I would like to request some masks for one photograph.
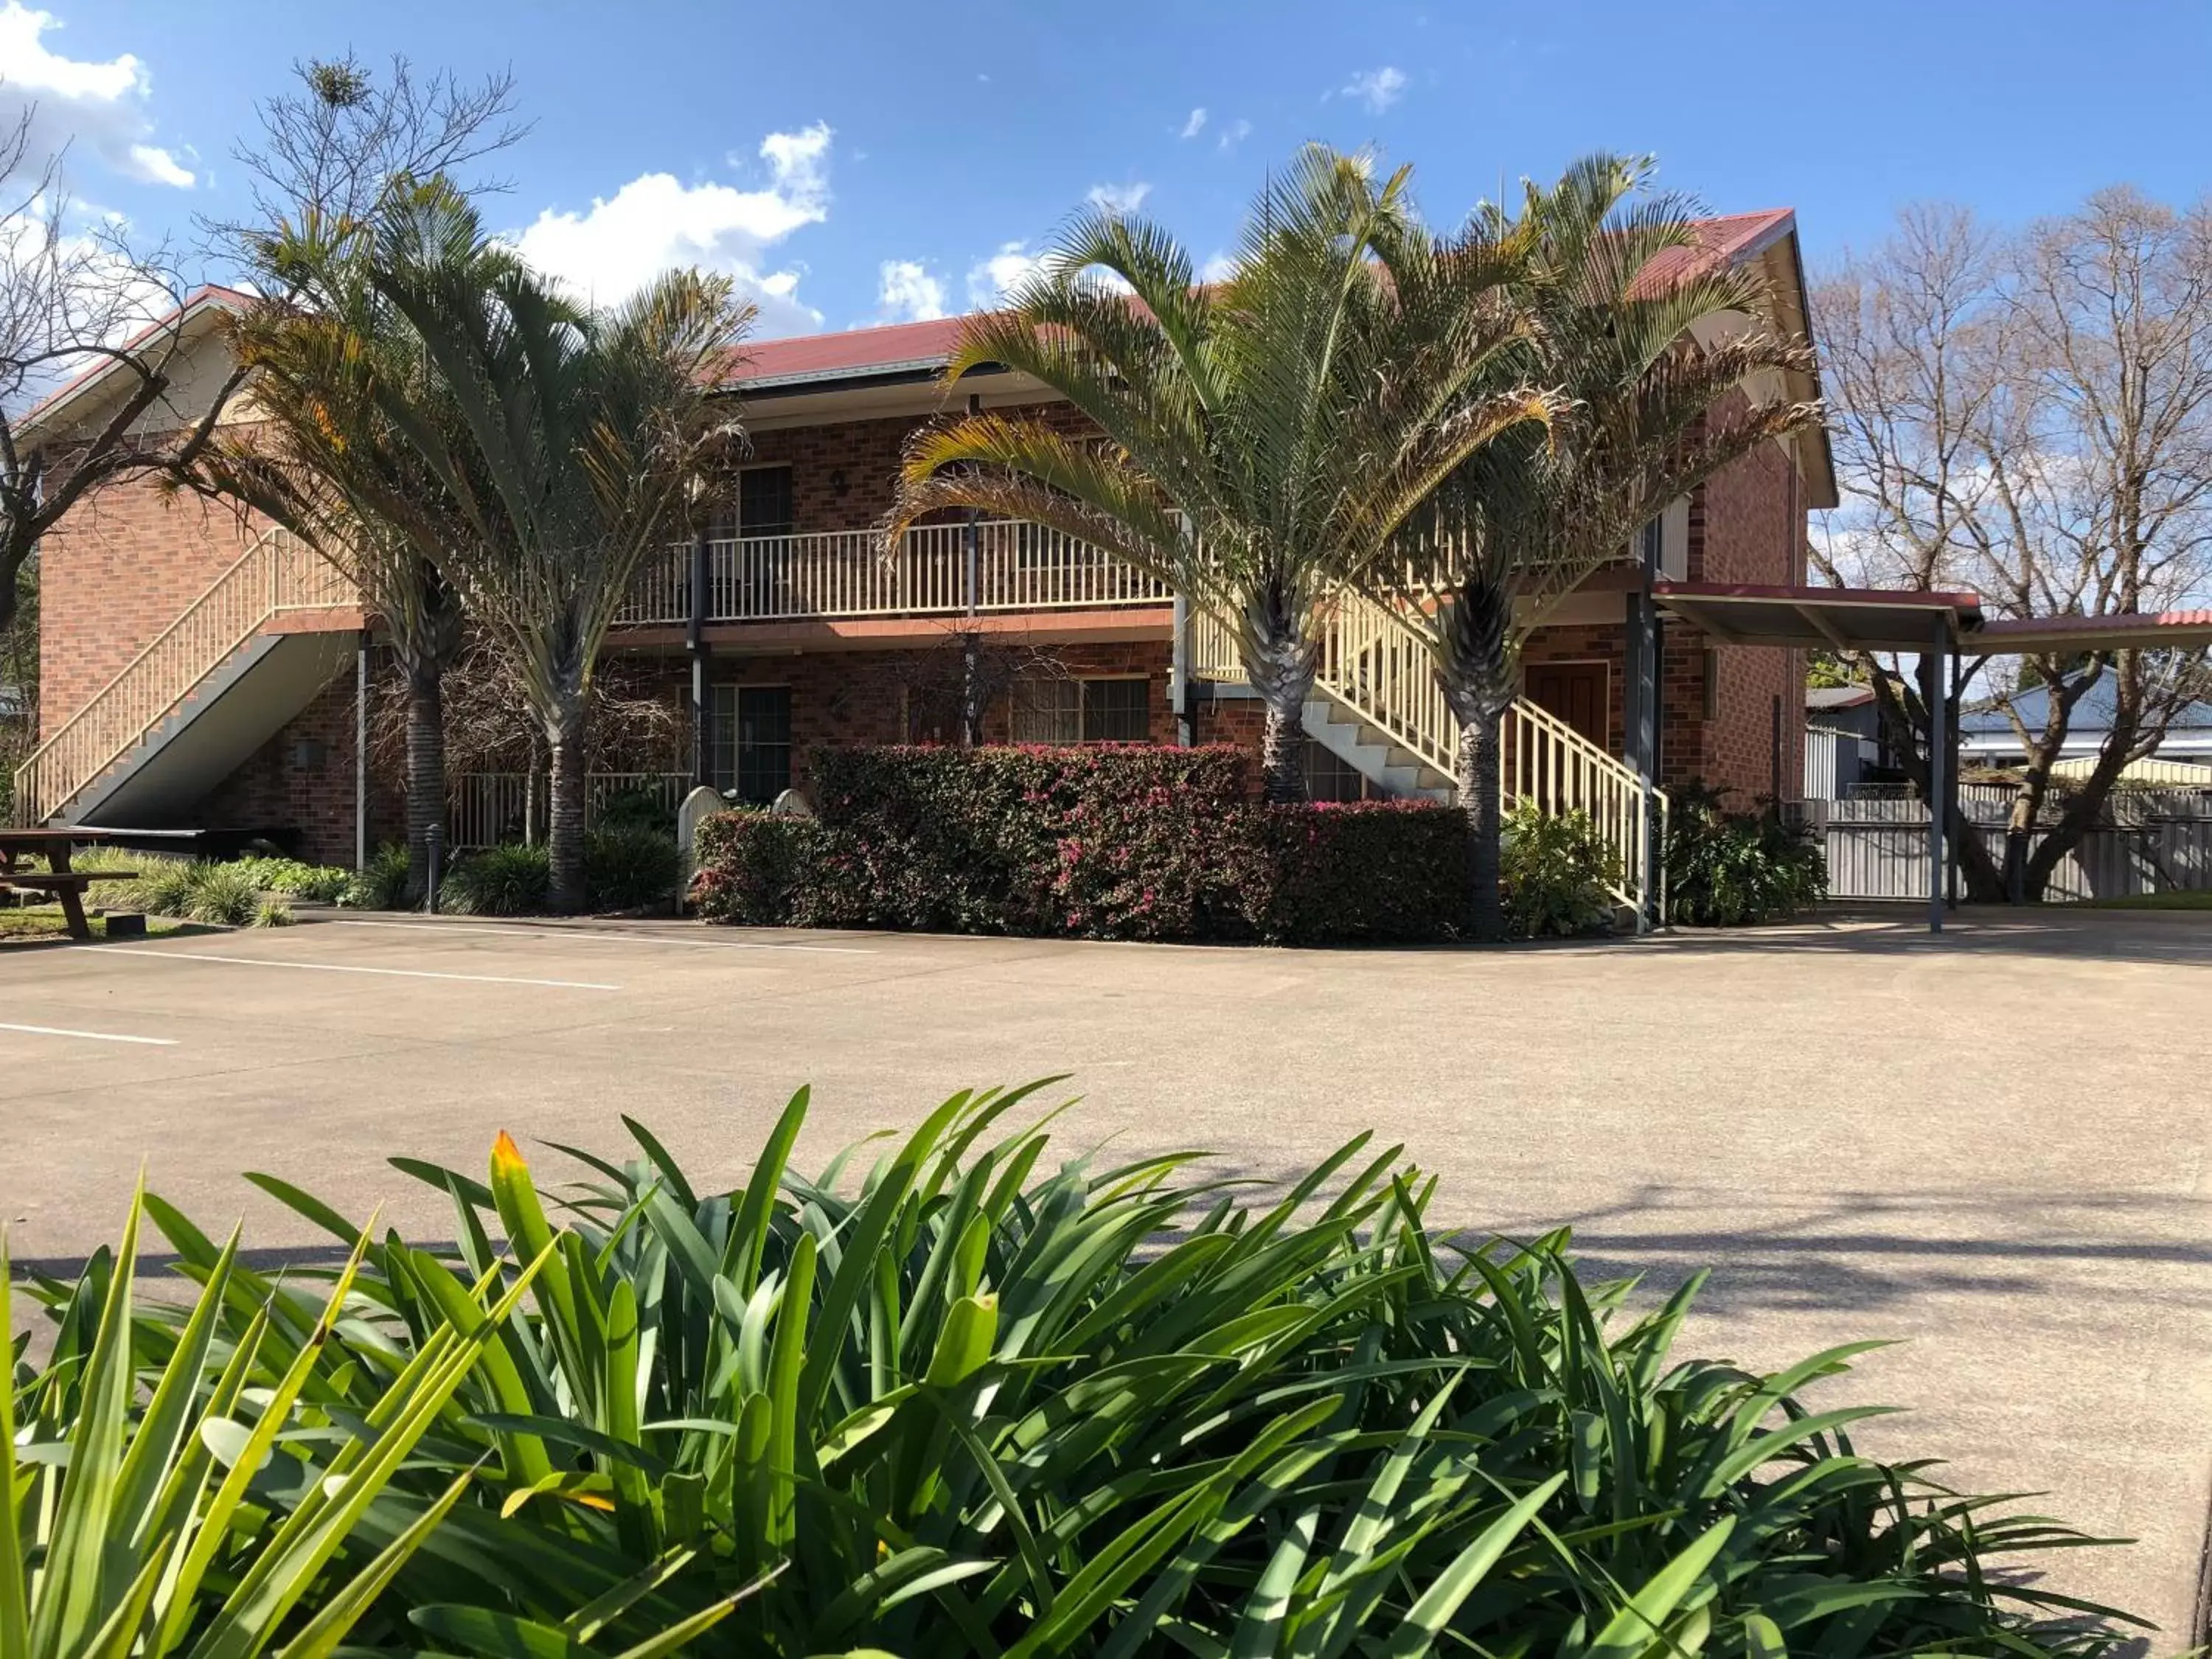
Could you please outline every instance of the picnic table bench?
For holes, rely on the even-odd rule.
[[[83,896],[93,882],[135,879],[138,872],[121,871],[79,872],[70,869],[70,848],[76,845],[96,844],[106,838],[99,832],[65,829],[0,830],[0,887],[53,893],[61,906],[70,938],[88,942],[92,935],[83,907]],[[38,872],[21,867],[27,857],[42,858],[47,868]]]

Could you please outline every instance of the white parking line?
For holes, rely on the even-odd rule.
[[[416,922],[334,917],[325,924],[460,935],[495,934],[556,941],[576,939],[702,950],[746,950],[836,954],[878,954],[868,947],[832,946],[799,942],[775,943],[744,939],[692,940],[666,939],[601,930],[507,927],[465,922]]]
[[[611,992],[621,991],[622,986],[611,983],[330,963],[289,960],[243,957],[201,952],[164,951],[112,945],[102,948],[101,955],[127,955],[167,962],[196,962],[384,976],[392,976]]]
[[[139,1036],[98,1032],[63,1028],[50,1028],[39,1025],[0,1022],[0,1030],[44,1036],[150,1046],[178,1046],[178,1040]]]

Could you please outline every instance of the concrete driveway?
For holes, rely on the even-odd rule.
[[[2051,1583],[2157,1619],[2168,1651],[2189,1640],[2212,1468],[2212,1196],[2205,1040],[2212,1009],[2212,917],[2078,913],[1966,921],[1937,941],[1901,920],[1507,952],[1287,952],[954,939],[358,920],[142,945],[0,950],[0,1212],[16,1256],[65,1264],[115,1234],[137,1170],[211,1231],[242,1212],[257,1247],[323,1242],[235,1177],[245,1168],[274,1170],[346,1206],[445,1237],[445,1202],[384,1165],[398,1152],[477,1167],[495,1131],[617,1148],[625,1111],[647,1122],[707,1180],[736,1179],[792,1089],[816,1085],[804,1162],[871,1129],[910,1123],[955,1088],[1070,1071],[1088,1103],[1063,1122],[1065,1146],[1200,1146],[1255,1175],[1291,1173],[1370,1125],[1443,1176],[1437,1223],[1522,1234],[1568,1221],[1595,1267],[1670,1284],[1699,1264],[1717,1269],[1687,1345],[1768,1367],[1850,1338],[1899,1338],[1817,1398],[1911,1407],[1861,1437],[1876,1452],[1947,1457],[1962,1486],[2050,1493],[2037,1508],[2136,1545],[2060,1557]]]

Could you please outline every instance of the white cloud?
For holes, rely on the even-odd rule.
[[[799,229],[826,220],[830,200],[828,176],[833,129],[819,122],[796,132],[770,133],[758,147],[770,176],[764,188],[744,189],[710,179],[686,186],[668,173],[647,173],[627,182],[611,198],[595,198],[588,212],[545,210],[514,239],[525,257],[596,303],[618,302],[665,270],[692,264],[727,274],[761,307],[761,333],[818,325],[822,313],[798,300],[796,289],[804,266],[778,262],[771,250]]]
[[[1380,114],[1399,100],[1408,83],[1408,77],[1401,69],[1387,65],[1378,69],[1355,74],[1340,90],[1341,95],[1362,101],[1372,113]]]
[[[68,148],[76,155],[92,154],[113,170],[133,179],[183,188],[191,188],[196,176],[171,149],[152,143],[154,125],[148,105],[151,82],[144,64],[131,52],[104,61],[72,59],[50,50],[42,36],[62,27],[52,15],[8,0],[0,9],[0,130],[9,130],[29,111],[29,153],[34,163]]]
[[[1002,243],[997,252],[974,264],[967,273],[966,283],[969,303],[975,308],[988,308],[1003,303],[1013,291],[1036,272],[1042,262],[1042,254],[1031,252],[1025,242],[1017,240]]]
[[[1233,150],[1253,131],[1250,120],[1239,118],[1221,131],[1218,143],[1218,149],[1224,152]]]
[[[1181,129],[1179,136],[1182,139],[1188,140],[1197,137],[1203,130],[1207,123],[1208,112],[1205,107],[1200,106],[1193,109]]]
[[[945,285],[918,260],[885,260],[879,264],[878,313],[886,321],[924,321],[946,316]]]
[[[1092,205],[1116,216],[1127,216],[1138,210],[1149,193],[1152,185],[1146,182],[1133,182],[1125,185],[1103,184],[1093,186],[1087,193],[1086,198]]]
[[[1200,268],[1199,276],[1201,282],[1211,284],[1224,281],[1235,273],[1235,261],[1227,252],[1216,251]]]

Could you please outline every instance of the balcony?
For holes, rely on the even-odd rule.
[[[1165,605],[1172,599],[1169,586],[1084,542],[1039,524],[994,520],[977,525],[972,582],[965,524],[917,526],[889,548],[877,532],[862,530],[709,541],[707,549],[704,622],[709,624],[793,621],[920,618],[980,613],[1087,611]],[[641,568],[631,598],[617,620],[624,627],[685,626],[691,619],[693,548],[680,544],[666,550]]]

